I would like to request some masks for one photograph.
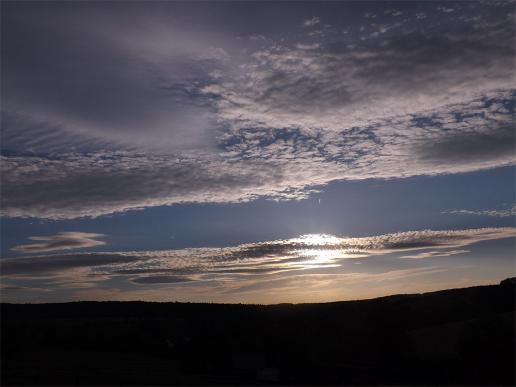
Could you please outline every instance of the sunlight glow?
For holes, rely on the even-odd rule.
[[[307,234],[301,236],[298,238],[291,240],[296,243],[301,243],[310,246],[338,245],[341,241],[341,238],[336,237],[332,235],[326,234]]]

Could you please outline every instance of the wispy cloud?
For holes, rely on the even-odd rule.
[[[308,19],[303,22],[303,26],[306,27],[312,27],[320,23],[321,21],[322,20],[318,17],[313,17],[309,19]]]
[[[108,141],[127,146],[152,147],[163,149],[206,148],[209,144],[205,131],[212,126],[212,114],[200,95],[195,93],[196,85],[208,82],[211,72],[222,69],[226,66],[229,56],[225,49],[215,44],[216,40],[209,32],[167,19],[167,13],[153,12],[150,24],[147,18],[132,17],[132,10],[127,9],[114,15],[109,6],[85,5],[82,11],[48,3],[37,7],[36,13],[29,4],[3,6],[3,28],[2,41],[4,65],[2,71],[3,112],[15,113],[47,126],[55,126],[69,134],[69,142],[74,136],[87,135],[98,141]],[[22,55],[18,50],[19,44],[28,48]],[[130,28],[123,22],[129,17],[132,21]],[[27,39],[25,33],[32,35],[34,39]],[[54,136],[54,141],[61,142],[60,138]],[[16,127],[8,130],[20,132]]]
[[[54,251],[75,249],[93,247],[102,245],[106,242],[97,240],[105,235],[101,234],[80,232],[61,232],[56,235],[46,236],[33,236],[28,238],[34,241],[39,241],[39,243],[34,243],[15,246],[10,250],[23,253],[37,253]]]
[[[510,208],[503,209],[473,210],[464,209],[454,210],[449,210],[442,212],[447,214],[462,215],[488,216],[489,217],[516,217],[516,205],[514,205]]]
[[[4,285],[12,287],[30,287],[71,290],[98,287],[110,287],[113,280],[130,294],[152,286],[157,292],[162,286],[164,291],[172,286],[204,289],[205,298],[210,292],[223,293],[266,288],[263,282],[288,283],[292,286],[301,278],[309,277],[323,279],[325,286],[342,279],[363,282],[379,278],[390,279],[394,273],[412,275],[418,272],[430,273],[435,270],[444,271],[447,267],[413,266],[413,262],[423,262],[422,258],[453,256],[464,252],[463,247],[479,242],[516,236],[516,228],[488,228],[480,229],[434,231],[430,230],[405,232],[366,237],[353,238],[322,235],[309,235],[291,239],[245,244],[233,247],[219,248],[194,248],[178,250],[119,252],[99,252],[51,255],[42,255],[24,258],[3,259],[0,264]],[[402,255],[402,258],[417,258],[413,259],[396,259],[388,265],[373,266],[353,265],[374,256],[378,258],[382,255],[422,250],[418,255]],[[358,270],[358,266],[365,268]]]
[[[447,251],[431,251],[419,253],[419,254],[403,256],[399,257],[402,259],[422,259],[438,257],[448,257],[450,256],[464,254],[469,252],[469,250],[451,250]]]

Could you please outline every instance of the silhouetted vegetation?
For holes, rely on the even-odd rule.
[[[172,385],[219,384],[353,385],[515,385],[515,279],[508,279],[500,284],[411,295],[400,295],[369,300],[315,304],[261,306],[257,305],[125,302],[82,302],[59,304],[2,304],[2,385]]]

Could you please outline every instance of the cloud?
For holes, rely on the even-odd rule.
[[[420,152],[421,159],[431,159],[435,163],[447,163],[490,160],[498,158],[503,159],[509,159],[514,156],[514,144],[516,139],[516,135],[513,127],[509,125],[505,126],[495,123],[489,133],[479,131],[475,132],[465,131],[461,133],[453,133],[450,135],[444,135],[440,138],[436,138],[434,142],[430,143],[423,143],[415,149]]]
[[[320,23],[321,21],[322,20],[318,17],[313,17],[310,19],[308,19],[303,22],[303,26],[306,27],[312,27]]]
[[[421,7],[427,17],[423,20],[407,12],[394,23],[364,18],[366,36],[347,25],[348,34],[339,34],[339,28],[323,25],[324,33],[306,37],[306,29],[299,33],[299,17],[250,45],[233,38],[244,33],[220,21],[222,16],[207,6],[194,16],[206,21],[202,30],[176,18],[175,14],[194,12],[180,2],[150,7],[142,14],[138,4],[119,10],[114,4],[101,10],[94,4],[82,4],[82,11],[57,4],[41,6],[37,14],[30,3],[4,7],[2,86],[2,216],[65,219],[97,216],[141,208],[190,202],[241,202],[263,197],[276,200],[303,199],[332,181],[461,173],[514,164],[514,25],[510,19],[486,11],[480,19],[454,18],[458,11],[448,14],[450,21],[435,25],[435,6]],[[308,15],[305,23],[319,26],[320,19]],[[248,36],[263,36],[259,28]],[[251,14],[249,21],[258,22]]]
[[[422,259],[438,257],[448,257],[450,256],[464,254],[469,252],[469,250],[450,250],[448,251],[432,251],[424,252],[414,255],[401,256],[400,259]]]
[[[145,276],[136,278],[131,281],[141,284],[157,284],[178,283],[188,282],[193,281],[187,277],[174,276],[160,275],[158,276]]]
[[[15,246],[11,250],[23,253],[36,253],[83,248],[93,247],[103,245],[105,245],[105,242],[94,239],[105,236],[102,234],[79,232],[61,232],[56,235],[46,236],[33,236],[28,238],[34,241],[41,241],[41,243],[28,244]]]
[[[219,155],[200,152],[182,153],[174,155],[145,153],[134,151],[98,150],[87,153],[61,153],[54,155],[17,155],[3,156],[0,165],[2,180],[2,215],[12,217],[34,217],[60,219],[96,216],[146,207],[188,202],[236,202],[252,200],[261,197],[283,200],[302,199],[331,181],[340,179],[395,178],[411,176],[466,172],[515,164],[512,146],[514,137],[511,92],[496,92],[489,96],[450,106],[444,111],[433,111],[423,115],[410,115],[393,119],[379,120],[366,126],[337,131],[273,128],[252,128],[229,131],[220,135],[218,141]]]
[[[276,302],[273,292],[281,290],[282,301],[309,300],[307,292],[314,291],[320,292],[318,300],[338,299],[347,293],[336,293],[337,289],[343,287],[376,287],[383,281],[400,283],[414,276],[428,276],[453,270],[462,270],[452,259],[446,266],[441,259],[438,266],[423,258],[454,256],[465,252],[464,247],[482,241],[515,237],[516,228],[486,228],[461,230],[422,230],[355,238],[324,235],[307,235],[297,238],[261,242],[222,248],[192,248],[177,250],[152,251],[72,253],[1,259],[0,264],[3,285],[2,291],[15,299],[38,299],[42,290],[49,294],[44,297],[58,301],[74,299],[95,299],[97,291],[118,299],[117,292],[124,295],[123,299],[186,300],[253,301]],[[408,251],[421,251],[408,256]],[[23,293],[18,292],[17,288],[23,288]]]
[[[352,50],[346,49],[346,44],[339,42],[326,44],[316,51],[276,46],[253,53],[254,61],[244,66],[245,71],[239,79],[205,86],[202,90],[208,96],[215,96],[216,114],[221,121],[234,127],[261,127],[278,128],[282,127],[317,128],[328,130],[345,130],[355,126],[364,126],[374,120],[424,112],[437,109],[445,109],[448,105],[466,102],[487,92],[513,87],[512,73],[513,39],[510,35],[495,42],[485,36],[472,41],[467,34],[453,37],[421,35],[397,35],[388,40],[386,46],[375,41]]]
[[[3,8],[2,58],[2,110],[22,115],[30,120],[64,128],[71,136],[88,135],[100,141],[111,141],[119,144],[164,149],[209,148],[211,135],[206,132],[212,125],[212,114],[200,95],[195,95],[194,89],[209,79],[209,74],[226,66],[229,56],[225,49],[214,44],[218,39],[218,34],[190,28],[185,23],[171,22],[169,12],[153,12],[150,23],[141,11],[139,17],[134,17],[138,7],[129,7],[123,10],[86,4],[78,9],[52,4],[37,6],[26,4],[13,5],[5,4]],[[18,50],[22,45],[27,50]]]
[[[44,276],[43,277],[51,276],[62,273],[74,272],[75,269],[86,268],[88,272],[90,268],[112,264],[121,265],[143,260],[146,256],[115,253],[76,253],[72,255],[66,254],[6,259],[0,263],[1,273],[7,279],[9,276],[22,277]]]
[[[179,250],[81,253],[5,259],[0,262],[0,268],[6,280],[11,276],[41,276],[70,271],[76,276],[76,269],[89,269],[82,272],[83,279],[73,278],[78,282],[86,281],[89,276],[102,275],[128,277],[135,283],[177,282],[213,278],[235,278],[294,272],[301,273],[306,270],[338,267],[343,261],[351,259],[356,260],[376,255],[417,250],[434,249],[421,254],[447,256],[459,253],[458,248],[482,241],[514,237],[516,233],[515,228],[485,228],[481,229],[451,230],[437,231],[429,230],[404,232],[365,237],[336,237],[324,235],[308,235],[297,238],[245,244],[233,247],[217,248],[191,248]],[[52,246],[32,248],[27,244],[22,251],[40,252],[53,250]],[[62,233],[52,239],[65,238]],[[99,241],[91,241],[93,247]]]
[[[454,12],[454,8],[447,8],[443,6],[438,6],[437,9],[438,10],[445,13],[449,13]]]
[[[253,199],[259,196],[303,197],[307,192],[296,193],[304,184],[290,184],[297,176],[289,176],[282,166],[273,161],[269,162],[256,161],[242,164],[233,162],[227,158],[200,157],[202,156],[176,158],[120,152],[100,152],[89,154],[74,154],[62,155],[58,158],[28,157],[3,157],[1,165],[3,188],[2,216],[25,217],[29,216],[59,219],[101,215],[130,209],[185,202],[233,202]]]
[[[479,210],[466,210],[468,209],[449,210],[442,212],[448,214],[461,215],[474,215],[478,216],[501,217],[516,217],[516,205],[514,205],[510,208],[504,209]]]
[[[279,254],[289,250],[298,251],[304,251],[325,249],[332,250],[340,250],[352,255],[357,253],[372,254],[383,254],[397,251],[422,249],[434,247],[439,248],[461,247],[481,241],[511,237],[516,235],[516,228],[484,228],[480,229],[452,230],[438,231],[431,230],[411,231],[367,237],[347,238],[332,238],[328,240],[324,237],[294,239],[283,241],[278,241],[260,244],[255,244],[247,248],[246,252],[251,252],[255,249],[265,249],[260,253],[267,255],[274,251]]]
[[[375,282],[402,281],[412,277],[426,276],[438,273],[446,272],[446,268],[437,267],[433,268],[425,268],[394,270],[381,273],[350,273],[328,274],[309,274],[297,276],[263,281],[229,289],[226,293],[244,294],[250,292],[258,292],[273,293],[278,292],[290,294],[292,296],[301,289],[305,289],[308,292],[320,292],[325,290],[329,290],[337,283],[352,285],[365,284]]]

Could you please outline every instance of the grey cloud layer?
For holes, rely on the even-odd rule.
[[[270,281],[280,283],[297,281],[308,276],[321,283],[347,281],[351,282],[395,278],[446,270],[442,267],[414,265],[410,262],[422,262],[420,258],[446,257],[464,253],[464,247],[481,241],[514,237],[516,232],[515,228],[489,228],[483,229],[440,231],[425,230],[358,238],[336,237],[324,235],[309,235],[287,240],[279,240],[222,248],[195,248],[178,250],[63,254],[7,259],[0,261],[4,290],[25,291],[35,288],[57,291],[62,288],[73,289],[122,287],[126,295],[135,297],[144,289],[164,292],[160,297],[170,292],[170,287],[188,287],[190,294],[195,294],[196,288],[206,297],[213,292],[235,293],[268,289]],[[380,271],[373,267],[363,272],[345,264],[350,261],[361,262],[368,257],[422,250],[418,255],[403,255],[390,266],[382,267]]]
[[[484,98],[450,106],[446,112],[436,111],[421,115],[382,120],[364,127],[355,127],[342,132],[317,130],[307,132],[301,129],[243,129],[221,135],[219,141],[220,153],[216,155],[203,153],[171,155],[144,154],[131,151],[97,151],[89,153],[71,153],[52,156],[31,156],[25,155],[2,157],[2,215],[12,217],[39,217],[56,219],[95,216],[145,207],[187,202],[234,202],[251,200],[261,196],[283,200],[303,198],[330,181],[340,179],[391,178],[427,174],[457,173],[514,164],[514,141],[512,92],[496,92]]]
[[[291,127],[308,129],[345,130],[355,126],[364,126],[377,119],[424,113],[430,110],[440,109],[446,111],[448,105],[467,102],[493,90],[514,88],[514,15],[508,7],[508,14],[502,13],[488,21],[487,13],[468,20],[464,15],[455,17],[453,23],[437,14],[436,19],[420,22],[415,14],[397,18],[372,20],[367,13],[358,31],[348,34],[349,28],[341,31],[335,26],[325,25],[331,36],[313,39],[294,46],[278,43],[254,52],[250,61],[242,66],[243,70],[239,77],[205,86],[202,91],[214,97],[219,119],[237,129],[244,127]],[[312,26],[321,22],[320,17],[305,21],[305,26]],[[400,15],[405,13],[386,9],[386,14]]]
[[[128,5],[125,9],[106,4],[102,7],[84,3],[74,7],[63,4],[11,4],[3,5],[2,64],[2,78],[3,110],[24,115],[29,119],[64,128],[73,135],[85,134],[104,141],[115,141],[123,145],[133,145],[180,149],[187,147],[209,147],[209,136],[206,132],[212,125],[212,116],[201,96],[195,94],[195,88],[207,81],[209,73],[224,67],[229,55],[223,49],[211,44],[220,38],[215,32],[196,31],[157,12],[150,16],[151,22],[142,14],[135,18]]]
[[[190,158],[174,159],[130,153],[103,152],[105,153],[63,155],[58,159],[35,157],[6,157],[2,159],[3,197],[2,215],[14,217],[31,216],[58,219],[85,216],[95,216],[137,208],[185,202],[223,202],[253,199],[261,195],[271,196],[280,195],[285,198],[298,196],[294,190],[286,191],[291,185],[295,187],[294,180],[296,176],[285,176],[284,167],[273,162],[259,162],[241,164],[218,158],[194,159]]]
[[[511,46],[494,46],[481,42],[470,42],[464,39],[454,42],[447,39],[407,36],[401,41],[389,41],[387,46],[355,50],[330,46],[314,50],[277,47],[253,54],[255,61],[247,66],[242,79],[225,83],[206,86],[203,91],[216,99],[217,112],[219,119],[236,127],[293,127],[341,130],[355,126],[363,126],[376,119],[425,112],[432,109],[471,100],[486,91],[514,86],[512,75],[514,51]]]
[[[514,24],[505,11],[491,15],[479,4],[468,14],[458,12],[465,7],[454,5],[454,12],[434,11],[439,15],[385,8],[364,16],[361,27],[328,25],[322,16],[303,17],[282,30],[289,39],[254,34],[240,40],[220,26],[197,29],[181,19],[181,4],[155,5],[135,19],[132,6],[122,12],[115,4],[99,10],[94,5],[82,4],[82,13],[69,6],[40,6],[38,17],[27,11],[31,4],[5,8],[2,65],[2,216],[59,219],[96,216],[140,208],[186,202],[237,202],[263,197],[286,200],[303,198],[331,181],[342,179],[388,178],[466,172],[514,164]]]

